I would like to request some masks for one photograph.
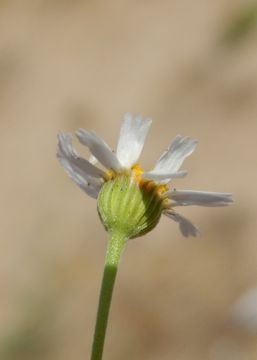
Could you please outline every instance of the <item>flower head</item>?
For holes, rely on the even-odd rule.
[[[70,134],[59,133],[57,155],[60,162],[72,180],[91,197],[98,199],[98,210],[102,221],[109,232],[116,227],[127,233],[128,238],[139,236],[151,230],[158,222],[162,213],[178,223],[183,236],[195,236],[199,234],[199,229],[187,219],[175,211],[176,206],[200,205],[212,207],[229,205],[233,201],[231,193],[221,193],[187,190],[176,190],[169,185],[172,179],[184,177],[188,172],[180,169],[183,162],[195,149],[197,141],[188,137],[176,136],[167,149],[161,156],[151,171],[144,171],[138,162],[146,137],[151,125],[151,119],[144,119],[140,116],[133,117],[130,113],[126,113],[123,118],[116,153],[111,149],[105,142],[93,132],[79,129],[76,133],[78,140],[89,149],[92,155],[89,160],[80,157],[72,145],[72,138]]]

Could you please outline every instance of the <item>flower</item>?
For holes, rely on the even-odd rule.
[[[109,215],[113,208],[121,211],[118,205],[123,204],[125,210],[129,208],[130,200],[134,205],[133,209],[139,208],[140,198],[144,203],[138,212],[137,222],[133,221],[135,217],[135,211],[130,208],[132,215],[123,221],[128,223],[132,221],[131,228],[137,226],[141,229],[137,231],[131,231],[129,237],[139,236],[153,228],[158,223],[161,212],[178,223],[183,236],[195,236],[199,235],[199,229],[187,219],[175,211],[176,206],[184,206],[195,205],[211,207],[226,206],[233,202],[231,193],[223,193],[188,190],[177,190],[169,186],[172,179],[184,177],[188,172],[180,169],[183,162],[196,149],[197,141],[190,138],[177,135],[168,148],[161,156],[152,170],[145,172],[137,162],[143,148],[146,137],[151,125],[151,119],[144,119],[140,116],[133,117],[130,113],[126,113],[123,118],[116,153],[103,140],[92,131],[87,131],[80,128],[76,133],[78,140],[89,149],[92,155],[89,160],[80,157],[72,145],[72,138],[71,134],[58,133],[58,140],[57,157],[72,180],[85,192],[92,197],[98,199],[98,208],[101,219],[108,231],[113,224],[118,215],[114,213],[111,221]],[[119,196],[113,196],[112,204],[106,205],[107,198],[114,187],[119,189]],[[140,197],[133,192],[134,200],[132,201],[132,189],[140,191]],[[123,211],[122,219],[124,219],[124,214],[130,211]],[[154,219],[149,215],[155,212]],[[97,166],[98,162],[105,168]],[[153,207],[157,209],[153,212]],[[121,191],[123,198],[120,197]],[[139,218],[141,222],[139,227]]]

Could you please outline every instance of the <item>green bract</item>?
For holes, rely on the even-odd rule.
[[[157,191],[157,188],[153,182],[143,182],[140,184],[127,174],[117,175],[113,180],[107,181],[103,186],[98,197],[98,212],[102,222],[106,230],[111,233],[116,232],[122,234],[128,239],[138,237],[145,234],[154,228],[159,221],[163,208],[163,201]]]

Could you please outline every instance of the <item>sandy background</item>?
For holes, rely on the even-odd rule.
[[[0,73],[1,221],[0,282],[0,358],[4,360],[75,360],[89,359],[90,349],[106,243],[106,235],[96,213],[96,204],[69,180],[55,158],[57,131],[73,132],[79,127],[93,129],[115,149],[122,114],[127,111],[152,117],[154,121],[140,163],[149,169],[173,137],[178,133],[199,139],[199,146],[183,167],[189,171],[187,178],[174,182],[177,188],[233,192],[236,202],[233,207],[217,209],[187,208],[180,211],[200,227],[202,237],[183,239],[175,223],[163,218],[157,228],[145,237],[129,243],[124,254],[115,289],[105,353],[105,360],[170,360],[253,360],[257,358],[257,326],[250,331],[230,320],[231,308],[238,297],[249,289],[257,286],[256,163],[257,135],[257,45],[256,10],[251,8],[252,2],[244,0],[102,1],[65,1],[58,0],[0,1]],[[252,15],[246,22],[240,20],[249,10]]]

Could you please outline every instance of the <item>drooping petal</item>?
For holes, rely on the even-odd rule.
[[[179,223],[180,230],[184,237],[192,236],[195,237],[201,234],[198,228],[187,219],[181,215],[171,210],[166,210],[168,211],[164,211],[163,213],[170,218]]]
[[[178,171],[182,164],[185,158],[189,156],[194,151],[198,141],[192,139],[188,137],[183,137],[179,135],[172,141],[168,149],[168,150],[163,153],[160,158],[157,162],[154,171],[165,173],[170,173],[170,172],[174,173]]]
[[[117,147],[117,157],[119,161],[124,167],[129,168],[136,163],[140,155],[144,145],[145,140],[151,124],[152,120],[148,118],[144,119],[140,116],[133,117],[130,113],[126,113],[124,116],[120,131],[120,134]]]
[[[83,129],[78,129],[80,130],[76,131],[76,135],[81,143],[89,148],[91,152],[98,161],[104,166],[108,169],[112,169],[116,171],[120,170],[122,167],[118,160],[116,155],[112,152],[111,148],[106,144],[104,140],[97,136],[95,133],[91,131],[87,131]]]
[[[58,138],[63,151],[66,155],[66,157],[68,157],[73,160],[72,161],[74,165],[75,165],[88,175],[92,177],[101,178],[103,178],[105,174],[104,171],[100,169],[95,166],[89,161],[83,158],[81,158],[73,148],[72,145],[72,139],[71,135],[59,134]]]
[[[233,194],[227,193],[210,192],[202,191],[182,190],[176,191],[178,190],[169,191],[166,195],[173,201],[171,206],[181,206],[196,205],[210,207],[227,206],[233,202],[232,195]]]
[[[186,176],[187,175],[187,171],[181,171],[183,170],[173,173],[163,173],[156,171],[152,170],[154,171],[146,172],[143,174],[143,178],[148,180],[152,180],[156,182],[163,183],[168,183],[171,179],[176,178],[181,178]]]
[[[101,187],[101,181],[98,179],[92,177],[89,173],[91,170],[91,174],[95,173],[99,178],[102,170],[98,169],[84,159],[80,158],[73,148],[72,145],[72,138],[70,134],[58,133],[57,157],[58,159],[71,179],[84,191],[91,197],[96,198]]]

